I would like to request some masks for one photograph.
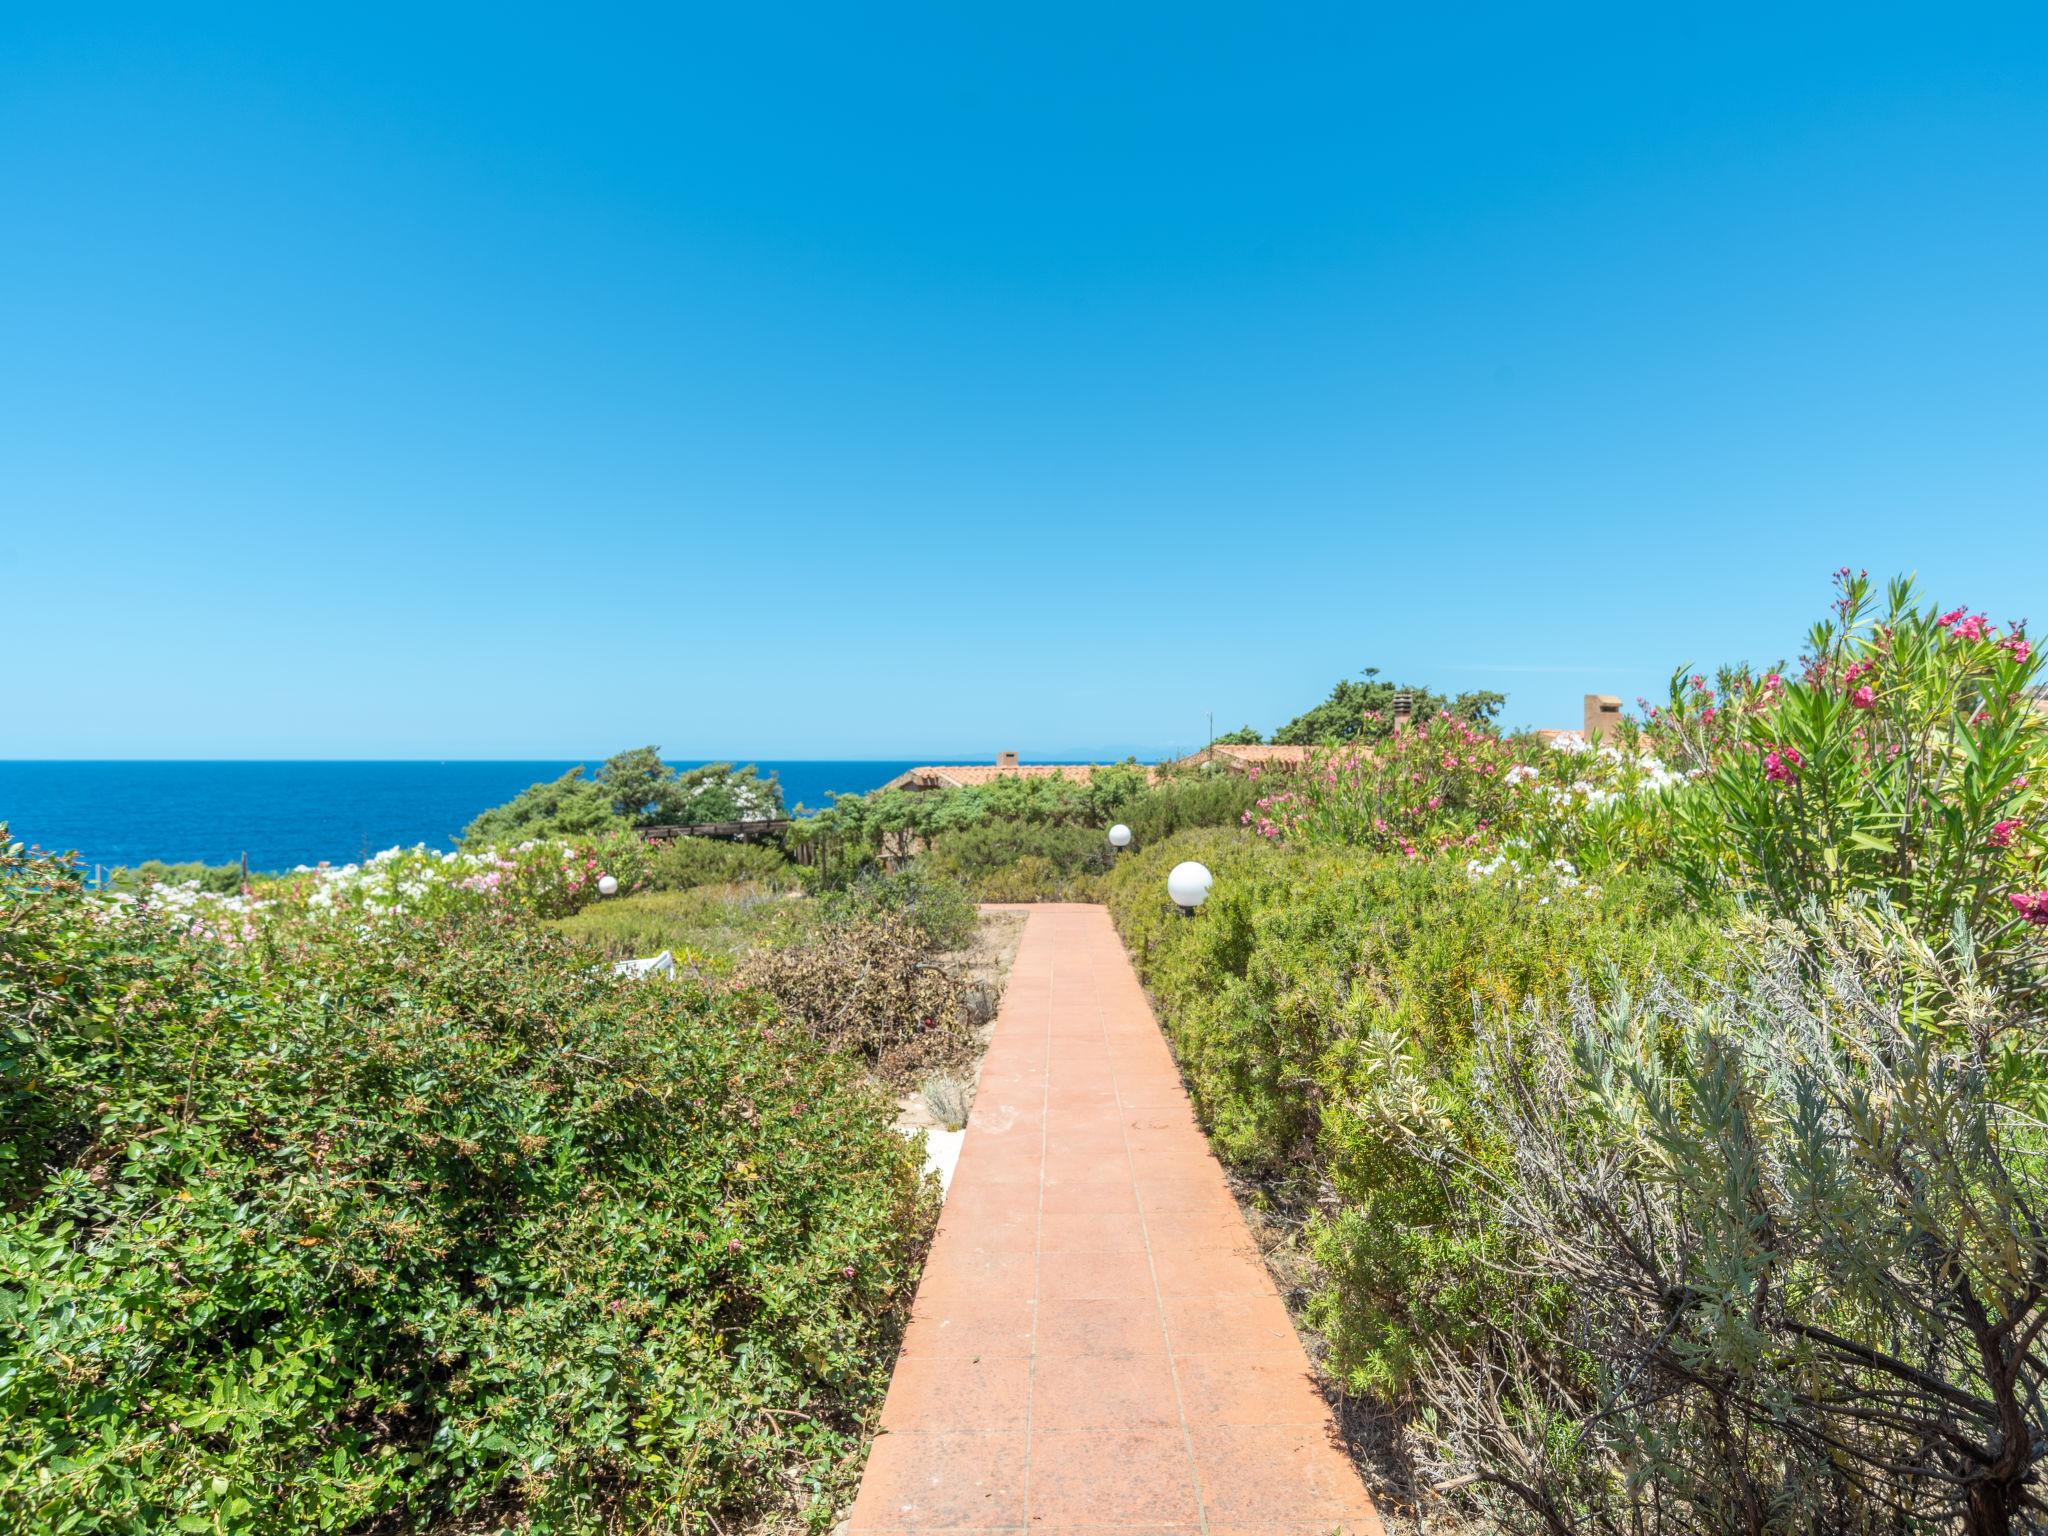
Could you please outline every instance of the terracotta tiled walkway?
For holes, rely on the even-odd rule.
[[[1103,1536],[1379,1533],[1369,1500],[1341,1448],[1295,1332],[1193,1118],[1170,1055],[1105,910],[1097,905],[1031,907],[952,1186],[848,1530],[853,1533],[1101,1531]]]

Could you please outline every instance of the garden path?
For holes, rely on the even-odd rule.
[[[1378,1536],[1381,1527],[1312,1378],[1309,1362],[1193,1115],[1174,1063],[1104,907],[1080,904],[1032,906],[994,1030],[962,1151],[847,1532],[854,1536],[941,1532],[1099,1532],[1099,1536]]]

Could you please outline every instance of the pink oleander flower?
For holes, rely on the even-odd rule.
[[[2017,831],[2023,824],[2018,818],[2007,818],[1994,823],[1987,835],[1986,841],[1991,847],[2004,848],[2010,846]]]
[[[1859,661],[1851,664],[1845,669],[1842,681],[1845,688],[1853,687],[1858,678],[1875,669],[1875,663]]]
[[[1939,628],[1949,629],[1967,614],[1967,607],[1959,607],[1940,616],[1936,621]]]
[[[1855,708],[1865,710],[1874,708],[1876,700],[1874,690],[1866,685],[1854,690],[1850,697],[1850,701]]]
[[[1952,629],[1952,634],[1957,638],[1970,641],[1976,641],[1988,638],[1991,632],[1988,622],[1982,614],[1965,617]]]
[[[1767,780],[1782,783],[1796,782],[1803,759],[1798,750],[1788,747],[1780,747],[1769,752],[1765,759],[1765,776]]]
[[[1440,808],[1441,804],[1441,796],[1430,796],[1427,802],[1428,809],[1434,810]]]
[[[2031,925],[2048,927],[2048,889],[2032,892],[2012,892],[2008,899],[2019,917]]]

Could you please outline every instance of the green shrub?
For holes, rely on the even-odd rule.
[[[818,902],[819,915],[827,922],[854,923],[881,913],[903,912],[924,936],[931,949],[952,952],[967,947],[975,936],[978,919],[974,901],[960,884],[937,875],[916,863],[908,868],[893,873],[868,872],[841,890],[825,894]]]
[[[1483,1016],[1477,1052],[1488,1091],[1471,1095],[1473,1120],[1506,1155],[1498,1177],[1475,1182],[1457,1220],[1518,1233],[1517,1270],[1537,1280],[1545,1314],[1505,1311],[1475,1349],[1437,1355],[1422,1382],[1427,1476],[1471,1487],[1478,1528],[1518,1536],[1566,1530],[1668,1536],[1699,1532],[1891,1536],[1904,1531],[2002,1533],[2040,1529],[2035,1486],[2048,1459],[2048,1363],[2032,1344],[2048,1326],[2048,1237],[2038,1216],[2048,1198],[2048,1143],[2037,1106],[2003,1064],[2038,1060],[2040,1018],[2023,1002],[1986,991],[1983,972],[1949,967],[1888,907],[1869,903],[1814,922],[1806,943],[1754,925],[1733,983],[1703,1001],[1653,985],[1601,1008],[1582,994],[1565,1006]]]
[[[645,879],[648,889],[660,891],[678,891],[700,886],[749,882],[787,889],[799,883],[796,869],[779,848],[771,844],[746,844],[701,837],[678,837],[649,851]]]
[[[481,917],[276,932],[238,955],[146,917],[101,915],[63,870],[10,846],[0,856],[0,1525],[36,1534],[503,1528],[551,1532],[728,1529],[777,1514],[825,1518],[885,1377],[890,1335],[926,1223],[916,1159],[861,1076],[741,994],[612,980],[544,929]]]
[[[1132,829],[1134,846],[1140,849],[1180,831],[1198,827],[1235,827],[1260,794],[1259,784],[1244,774],[1218,769],[1165,775],[1127,806],[1121,819]]]
[[[1465,1123],[1474,1009],[1516,1008],[1527,998],[1561,998],[1576,981],[1600,994],[1659,965],[1681,975],[1709,963],[1720,945],[1716,926],[1689,913],[1683,890],[1671,877],[1623,877],[1603,887],[1485,881],[1450,863],[1278,846],[1250,837],[1204,832],[1173,837],[1124,862],[1110,882],[1110,905],[1159,1008],[1204,1124],[1225,1161],[1275,1183],[1280,1197],[1304,1205],[1327,1184],[1339,1199],[1313,1225],[1315,1246],[1329,1282],[1314,1311],[1334,1344],[1334,1364],[1359,1386],[1394,1387],[1408,1380],[1427,1341],[1455,1339],[1496,1304],[1496,1228],[1474,1233],[1448,1226],[1462,1163],[1493,1156]],[[1207,863],[1216,882],[1195,919],[1180,918],[1164,893],[1166,870],[1186,857]]]
[[[802,904],[789,899],[788,893],[760,884],[750,883],[642,893],[599,901],[551,925],[578,946],[612,960],[673,952],[679,961],[722,973],[743,951],[785,941],[803,928]]]
[[[2048,962],[2048,834],[2048,716],[2036,705],[2045,660],[2018,626],[2003,635],[1980,615],[1920,606],[1911,581],[1892,581],[1882,606],[1866,577],[1841,572],[1834,619],[1815,626],[1799,679],[1734,675],[1732,699],[1680,674],[1649,729],[1662,746],[1697,772],[1700,782],[1676,801],[1679,856],[1703,890],[1734,889],[1790,921],[1833,910],[1847,897],[1881,893],[1924,934],[1947,936],[1961,921],[1979,952],[1999,960],[2006,982],[2039,984]]]
[[[1106,828],[1004,820],[987,822],[938,835],[918,862],[928,876],[956,881],[984,901],[1091,900],[1099,893],[1093,878],[1108,872],[1115,856],[1106,838]]]
[[[107,872],[106,889],[133,892],[154,884],[181,885],[194,883],[201,891],[222,895],[236,893],[243,885],[243,873],[239,864],[208,865],[199,862],[169,863],[157,860],[147,860],[133,867],[121,866]]]

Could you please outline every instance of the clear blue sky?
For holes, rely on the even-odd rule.
[[[1287,7],[1175,5],[204,8],[17,5],[0,14],[0,543],[7,662],[0,756],[578,756],[653,740],[678,757],[1101,755],[1199,745],[1205,719],[1272,727],[1366,664],[1446,689],[1501,687],[1515,722],[1572,723],[1582,691],[1649,692],[1677,665],[1792,653],[1838,564],[1916,571],[1943,601],[2048,618],[2048,14],[2038,6]]]

